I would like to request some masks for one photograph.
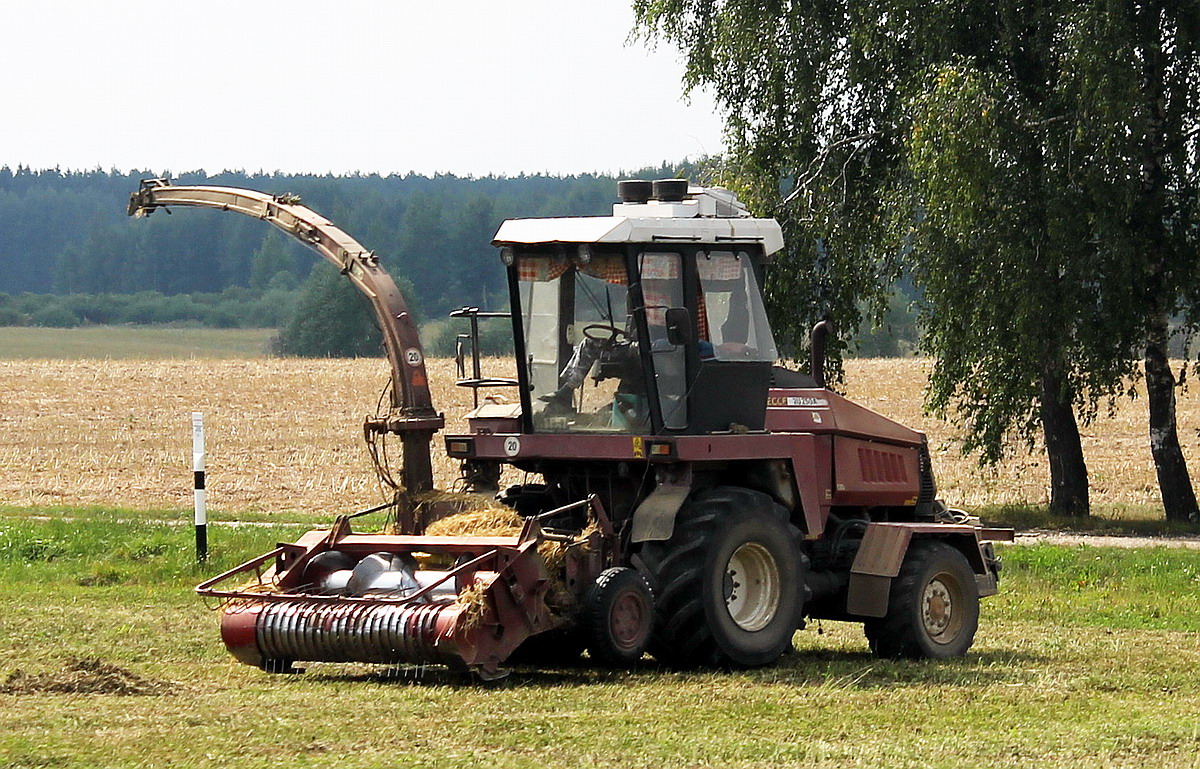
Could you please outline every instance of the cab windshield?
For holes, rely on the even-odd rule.
[[[532,425],[536,432],[647,433],[650,429],[649,408],[629,294],[629,279],[623,253],[588,255],[588,259],[558,255],[521,254],[517,264],[528,381],[531,389]]]

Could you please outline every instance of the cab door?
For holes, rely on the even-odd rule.
[[[702,433],[764,429],[767,397],[772,369],[778,354],[762,300],[756,255],[751,250],[732,247],[726,250],[702,249],[695,254],[695,273],[697,280],[697,367],[689,398],[689,432]]]
[[[682,344],[673,344],[668,336],[666,319],[667,309],[685,307],[683,255],[679,252],[648,250],[638,254],[638,272],[640,276],[652,370],[664,429],[668,431],[682,431],[688,427],[687,382],[687,347]]]

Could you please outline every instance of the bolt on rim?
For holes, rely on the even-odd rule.
[[[935,643],[950,643],[957,637],[962,625],[962,612],[958,610],[962,596],[962,587],[952,575],[942,572],[934,576],[927,584],[923,592],[921,606],[922,623],[927,634]]]

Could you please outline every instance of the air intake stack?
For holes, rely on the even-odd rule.
[[[653,181],[645,180],[623,180],[618,182],[618,203],[614,204],[613,216],[633,218],[691,218],[698,217],[721,218],[746,218],[752,215],[730,190],[719,187],[704,188],[690,186],[687,179],[662,179]]]

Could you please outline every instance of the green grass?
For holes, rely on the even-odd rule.
[[[0,695],[0,765],[18,767],[287,766],[386,767],[663,767],[884,766],[891,767],[1200,766],[1200,552],[1162,549],[1120,550],[1085,547],[1005,547],[1001,594],[986,600],[977,644],[967,658],[940,663],[885,662],[869,656],[858,625],[826,622],[797,634],[796,651],[771,668],[753,671],[676,673],[647,664],[634,671],[522,667],[497,685],[472,685],[441,669],[394,671],[355,665],[313,665],[304,676],[271,676],[231,661],[218,641],[216,617],[190,592],[194,582],[296,535],[303,527],[213,527],[213,561],[202,568],[193,562],[190,528],[125,517],[123,511],[65,511],[53,520],[0,511],[0,681],[17,668],[31,674],[58,672],[74,658],[99,658],[171,687],[169,693],[142,697],[60,694]]]
[[[0,504],[0,519],[59,520],[71,523],[79,519],[115,523],[146,523],[165,522],[177,526],[192,526],[194,511],[175,509],[141,509],[117,507],[104,505],[82,506],[49,505],[32,507]],[[215,527],[246,524],[295,524],[327,528],[334,518],[328,509],[305,511],[290,510],[282,513],[266,510],[245,510],[232,513],[209,506],[207,513],[208,521]],[[355,525],[367,530],[380,527],[385,517],[384,513],[376,513],[357,520]]]
[[[209,562],[204,565],[195,564],[194,526],[154,521],[129,521],[110,513],[92,518],[82,516],[44,520],[15,517],[0,517],[0,582],[39,581],[85,585],[133,585],[152,586],[168,583],[184,585],[238,564],[260,551],[271,549],[280,540],[292,541],[311,526],[291,524],[274,526],[226,526],[216,523],[209,525]]]
[[[0,359],[68,359],[217,358],[264,357],[274,329],[221,329],[162,326],[88,326],[76,328],[0,327]]]

